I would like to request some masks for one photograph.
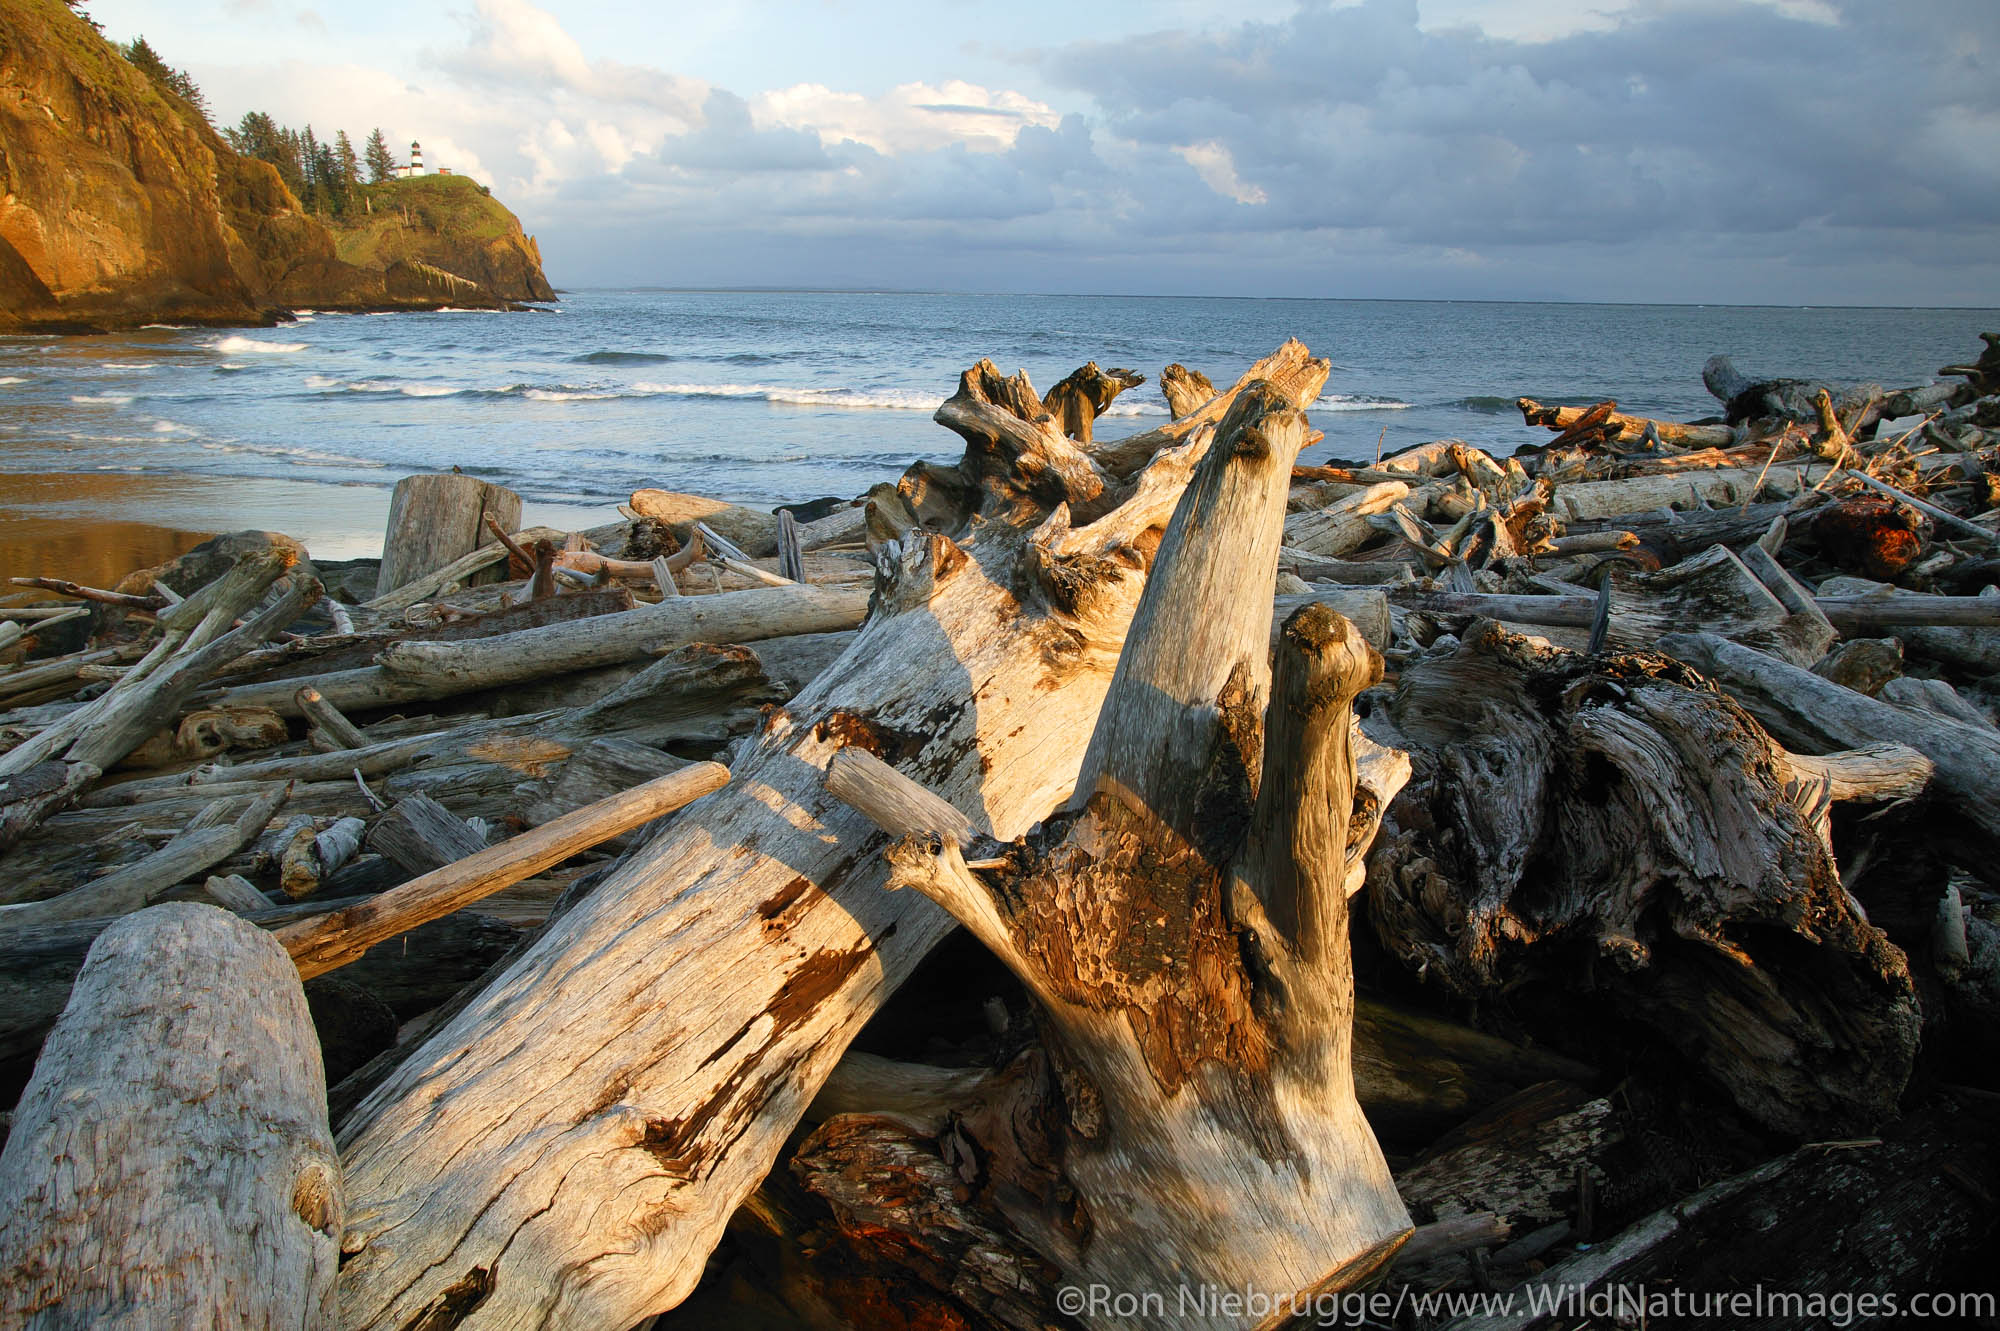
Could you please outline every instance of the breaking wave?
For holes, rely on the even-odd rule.
[[[210,350],[223,354],[282,354],[299,352],[307,349],[308,344],[301,342],[270,342],[238,335],[231,335],[206,344]]]

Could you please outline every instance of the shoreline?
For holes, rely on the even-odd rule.
[[[251,529],[280,531],[301,541],[318,562],[379,557],[392,494],[387,486],[169,473],[87,472],[0,473],[0,577],[62,577],[93,586],[110,587],[129,572],[162,563],[218,533]],[[523,523],[580,529],[617,520],[616,506],[555,503],[524,500]],[[0,598],[13,591],[0,581]]]

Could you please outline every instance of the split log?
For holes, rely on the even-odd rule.
[[[292,836],[280,853],[280,888],[287,897],[296,900],[313,895],[335,873],[355,857],[362,844],[366,824],[358,816],[337,819],[330,826],[320,827],[310,823]]]
[[[789,582],[802,582],[806,580],[800,534],[796,521],[790,511],[780,509],[777,515],[779,520],[778,549],[779,574]]]
[[[775,554],[779,520],[774,514],[702,496],[655,489],[642,489],[631,494],[630,509],[640,516],[665,523],[684,547],[689,541],[696,523],[703,523],[754,559]]]
[[[1016,837],[1069,794],[1157,538],[1210,436],[1196,425],[1187,443],[1163,451],[1132,479],[1130,498],[1089,525],[1072,524],[1068,500],[1025,530],[994,523],[965,545],[916,533],[884,549],[877,609],[846,656],[768,721],[699,818],[682,817],[568,913],[360,1105],[342,1129],[352,1210],[341,1303],[349,1327],[402,1327],[432,1308],[461,1307],[464,1289],[487,1291],[463,1325],[547,1325],[556,1318],[622,1326],[675,1304],[694,1286],[727,1218],[768,1173],[781,1145],[851,1037],[952,924],[923,897],[880,892],[885,872],[867,821],[824,791],[821,775],[834,752],[866,743],[976,813],[979,831]],[[1328,368],[1291,343],[1274,361],[1303,398],[1315,396]],[[1001,500],[1039,486],[1031,447],[1020,471],[995,480]],[[500,1120],[486,1108],[495,1094],[524,1109]]]
[[[487,842],[465,822],[428,795],[419,793],[400,799],[369,827],[367,838],[369,848],[388,857],[412,875],[423,874],[484,851]]]
[[[1960,818],[1958,830],[1974,849],[1964,867],[1989,877],[2000,858],[2000,788],[1992,777],[2000,768],[2000,736],[1958,723],[1938,720],[1854,692],[1817,675],[1708,634],[1692,633],[1663,636],[1657,647],[1718,681],[1782,744],[1801,752],[1856,748],[1889,740],[1918,749],[1935,764],[1934,788]]]
[[[960,852],[964,817],[865,752],[840,756],[828,784],[900,840],[888,850],[892,886],[916,888],[947,909],[1021,978],[1042,1011],[1060,1107],[1023,1107],[997,1131],[1033,1141],[1038,1117],[1068,1121],[1057,1158],[1008,1162],[1002,1143],[962,1124],[991,1172],[979,1199],[1069,1285],[1127,1290],[1250,1286],[1301,1299],[1348,1288],[1377,1271],[1409,1234],[1408,1219],[1353,1091],[1346,875],[1368,846],[1349,832],[1356,773],[1349,745],[1351,699],[1381,676],[1381,660],[1341,618],[1319,605],[1292,614],[1272,677],[1261,605],[1233,590],[1274,570],[1291,465],[1306,436],[1305,417],[1264,388],[1240,395],[1167,531],[1087,752],[1070,809],[1011,847],[989,882],[975,877]],[[1092,1317],[1100,1326],[1250,1326],[1262,1320],[1169,1307]]]
[[[295,690],[308,684],[344,711],[360,711],[420,700],[433,700],[543,677],[617,664],[688,643],[744,643],[772,637],[835,631],[856,627],[868,611],[868,588],[793,586],[674,599],[616,614],[458,642],[396,642],[383,650],[376,665],[269,683],[236,686],[219,694],[218,702],[296,710]]]
[[[1618,442],[1637,443],[1649,435],[1665,443],[1685,448],[1727,448],[1737,442],[1736,431],[1728,425],[1693,425],[1622,414],[1614,410],[1603,414],[1594,424],[1602,428],[1608,438]],[[1550,407],[1523,396],[1516,402],[1526,424],[1569,432],[1589,409],[1572,407]]]
[[[325,1083],[302,991],[286,955],[258,929],[215,907],[174,903],[114,924],[96,941],[24,1095],[0,1161],[0,1319],[19,1326],[151,1325],[335,1328],[334,1286],[343,1216],[340,1173],[325,1115]]]
[[[459,472],[406,476],[394,486],[376,592],[378,599],[487,545],[485,525],[489,517],[510,532],[520,524],[521,498],[511,490]]]
[[[1389,811],[1365,896],[1378,937],[1406,963],[1466,998],[1507,990],[1523,1006],[1537,999],[1573,1013],[1575,990],[1602,996],[1601,1009],[1679,1051],[1759,1122],[1787,1134],[1869,1126],[1891,1112],[1912,1066],[1920,1020],[1904,956],[1854,912],[1815,819],[1795,801],[1779,750],[1744,710],[1671,661],[1648,655],[1579,657],[1477,623],[1453,654],[1429,657],[1403,673],[1389,716],[1400,738],[1412,745],[1417,775]],[[1824,679],[1706,634],[1704,640],[1832,689]]]

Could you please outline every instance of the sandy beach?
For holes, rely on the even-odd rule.
[[[95,586],[111,586],[131,571],[164,562],[218,532],[251,529],[280,531],[303,542],[317,560],[328,561],[379,556],[390,499],[388,488],[288,480],[111,473],[0,474],[0,577],[58,576]],[[617,520],[616,508],[531,502],[524,504],[524,524],[580,528]]]

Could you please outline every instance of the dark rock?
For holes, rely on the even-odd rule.
[[[852,506],[852,500],[836,497],[825,497],[807,501],[782,505],[772,510],[773,514],[790,510],[797,523],[804,524],[829,516]]]

